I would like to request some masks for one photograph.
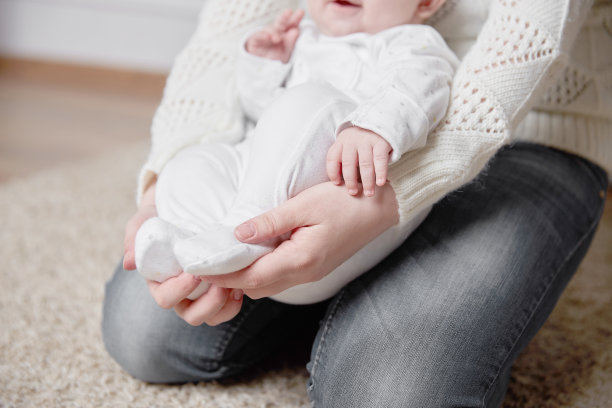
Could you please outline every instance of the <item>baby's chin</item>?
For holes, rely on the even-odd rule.
[[[325,35],[335,37],[339,37],[361,32],[369,32],[364,27],[354,24],[335,24],[327,26],[319,27],[320,31]]]
[[[353,23],[351,24],[344,24],[340,23],[326,26],[319,25],[319,29],[322,34],[333,37],[337,37],[344,36],[356,33],[364,33],[375,34],[379,32],[383,31],[389,28],[393,27],[393,25],[387,26],[372,26],[370,27],[366,25]]]

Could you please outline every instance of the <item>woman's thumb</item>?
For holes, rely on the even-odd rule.
[[[278,207],[251,219],[237,226],[234,231],[237,239],[246,243],[262,243],[271,239],[279,236],[301,226],[301,221],[298,216],[299,212],[296,209],[291,200],[290,200]]]

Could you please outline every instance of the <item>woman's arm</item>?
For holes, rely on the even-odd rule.
[[[564,66],[573,41],[592,4],[592,0],[541,0],[536,2],[529,0],[492,0],[492,6],[487,20],[470,52],[464,57],[454,79],[451,102],[445,119],[428,138],[427,145],[420,150],[407,153],[389,169],[390,182],[397,194],[401,221],[408,220],[425,208],[433,204],[449,192],[471,181],[482,169],[499,148],[509,142],[512,131],[524,117],[542,91],[550,85]]]

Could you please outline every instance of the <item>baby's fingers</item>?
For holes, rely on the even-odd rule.
[[[358,195],[358,173],[357,169],[358,161],[358,153],[356,149],[352,148],[348,148],[344,145],[342,153],[342,174],[349,193],[349,194],[354,195]]]
[[[304,10],[300,9],[296,10],[287,9],[279,16],[275,22],[274,27],[281,32],[284,32],[290,29],[298,26],[304,15]]]
[[[387,179],[388,168],[389,158],[392,148],[386,141],[382,141],[375,144],[373,148],[373,152],[374,168],[376,175],[376,183],[378,186],[382,186],[386,183]]]
[[[326,166],[327,173],[330,180],[336,185],[340,185],[342,181],[341,171],[342,153],[342,144],[339,142],[335,142],[330,148],[327,153]]]
[[[366,196],[370,197],[374,195],[375,181],[372,147],[369,144],[359,148],[358,153],[359,170],[364,193]]]
[[[265,49],[275,42],[273,42],[273,32],[269,29],[264,29],[252,35],[247,42],[247,52],[253,52],[257,53],[257,50],[261,49]]]
[[[299,9],[294,11],[289,20],[289,27],[298,27],[299,24],[303,18],[305,14],[305,12],[303,9]]]
[[[279,15],[275,21],[274,26],[274,28],[280,31],[285,31],[293,14],[293,10],[289,9],[286,9]]]

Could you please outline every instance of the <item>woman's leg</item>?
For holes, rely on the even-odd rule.
[[[483,174],[474,182],[451,194],[435,206],[427,219],[398,250],[371,271],[351,283],[331,303],[314,345],[309,366],[311,377],[308,391],[315,407],[495,407],[501,403],[506,390],[512,364],[520,352],[542,325],[585,254],[599,221],[604,205],[607,177],[602,170],[575,156],[533,144],[518,144],[500,151]]]
[[[229,322],[213,327],[205,325],[195,327],[189,325],[176,315],[174,311],[161,309],[151,297],[144,279],[135,271],[125,271],[119,266],[111,280],[107,283],[103,309],[102,333],[105,345],[109,353],[128,373],[141,380],[156,383],[177,383],[218,379],[234,375],[264,359],[285,342],[304,332],[304,328],[311,327],[314,334],[318,322],[324,311],[324,305],[313,305],[306,307],[291,306],[266,299],[255,301],[245,298],[241,312]]]

